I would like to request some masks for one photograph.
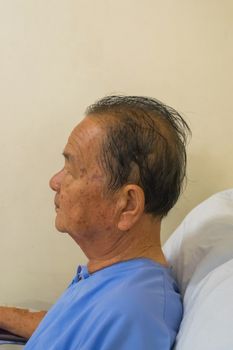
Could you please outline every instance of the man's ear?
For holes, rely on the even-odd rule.
[[[140,218],[144,211],[145,205],[145,199],[144,192],[142,188],[138,186],[133,184],[129,184],[123,188],[118,202],[120,211],[118,223],[118,229],[122,231],[126,231],[132,228],[134,225]]]

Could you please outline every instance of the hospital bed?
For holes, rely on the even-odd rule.
[[[233,350],[233,189],[218,193],[208,199],[191,211],[177,229],[166,242],[163,248],[167,259],[177,281],[183,298],[184,309],[184,313],[179,332],[176,339],[174,350]],[[0,350],[18,350],[24,347],[15,345],[1,345]]]

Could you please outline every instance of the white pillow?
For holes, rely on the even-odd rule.
[[[209,273],[198,285],[190,298],[185,301],[184,315],[176,341],[174,350],[233,350],[233,333],[232,329],[233,325],[233,259],[232,259]]]
[[[221,264],[233,258],[233,189],[225,191],[214,195],[199,205],[189,213],[181,224],[168,240],[163,247],[164,252],[176,278],[182,294],[184,296],[186,289],[189,283],[189,291],[194,286],[212,270]],[[192,284],[190,281],[192,277]]]
[[[233,350],[233,334],[232,330],[233,322],[233,189],[216,194],[205,201],[189,213],[182,223],[164,245],[164,251],[167,259],[172,268],[183,296],[184,312],[183,318],[174,348],[176,350]]]

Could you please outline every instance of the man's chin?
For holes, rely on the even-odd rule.
[[[55,221],[55,226],[58,231],[62,233],[66,233],[67,232],[64,226],[57,217]]]

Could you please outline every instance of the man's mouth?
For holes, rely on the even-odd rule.
[[[54,200],[55,208],[56,211],[58,211],[59,207],[58,202],[57,204],[56,200]]]

